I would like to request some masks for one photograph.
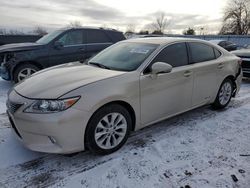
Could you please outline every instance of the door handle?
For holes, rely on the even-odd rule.
[[[224,63],[219,63],[218,68],[221,69],[224,67]]]
[[[185,77],[190,77],[192,75],[192,71],[185,71],[184,74]]]
[[[80,48],[79,50],[83,52],[84,50],[85,52],[85,48]]]

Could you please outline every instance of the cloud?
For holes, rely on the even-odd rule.
[[[127,25],[132,24],[136,25],[137,29],[142,28],[146,25],[148,25],[154,21],[159,12],[156,11],[151,13],[139,15],[129,15],[121,9],[118,9],[104,5],[94,0],[52,0],[54,1],[46,0],[40,1],[18,0],[2,0],[0,8],[0,23],[3,25],[18,25],[30,26],[41,25],[45,27],[57,27],[64,26],[70,22],[77,20],[86,25],[91,25],[98,26],[107,25],[108,27],[112,27],[126,29]],[[211,19],[207,16],[202,16],[195,14],[183,14],[165,13],[166,17],[171,21],[168,27],[169,30],[182,30],[188,27],[195,27],[198,25],[219,23],[219,20]]]

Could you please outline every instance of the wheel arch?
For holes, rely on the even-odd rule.
[[[136,114],[132,106],[132,105],[129,104],[129,103],[122,100],[117,100],[109,102],[108,102],[104,104],[97,108],[91,116],[88,121],[88,123],[97,111],[104,107],[112,104],[116,104],[120,105],[126,109],[129,113],[131,115],[132,123],[132,130],[130,131],[134,131],[135,130],[136,120]]]
[[[14,74],[18,67],[19,67],[26,64],[31,64],[39,68],[40,70],[44,68],[41,63],[40,63],[36,61],[20,61],[22,62],[18,62],[14,67],[11,72],[11,77],[12,81],[14,78]]]
[[[136,116],[135,112],[133,108],[129,103],[122,100],[114,100],[116,101],[109,102],[103,105],[96,109],[94,113],[91,116],[88,121],[87,126],[84,133],[84,142],[85,148],[87,148],[86,141],[87,141],[86,138],[86,134],[89,124],[89,123],[96,112],[102,108],[109,105],[113,104],[117,104],[123,106],[127,111],[128,109],[128,111],[131,116],[132,122],[132,126],[131,131],[134,131],[135,130],[136,120]]]
[[[233,95],[232,95],[234,98],[237,88],[237,84],[236,83],[235,76],[231,75],[230,75],[226,77],[223,81],[227,79],[230,79],[232,81],[233,85]]]

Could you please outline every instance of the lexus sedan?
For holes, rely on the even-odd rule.
[[[175,38],[142,38],[123,41],[111,46],[89,60],[87,65],[73,63],[62,65],[37,72],[14,87],[8,94],[7,110],[14,134],[28,148],[35,151],[54,153],[72,153],[88,149],[99,154],[109,154],[119,149],[127,140],[130,132],[201,106],[211,104],[215,108],[220,109],[225,107],[229,104],[231,97],[235,96],[239,90],[242,77],[241,59],[218,46],[202,40]]]

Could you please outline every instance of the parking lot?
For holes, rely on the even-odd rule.
[[[16,140],[11,131],[5,110],[5,103],[7,91],[13,85],[0,79],[0,178],[0,187],[59,187],[148,187],[240,187],[247,188],[250,183],[250,150],[249,146],[250,130],[250,80],[243,80],[242,88],[238,96],[234,99],[226,110],[220,111],[213,111],[209,105],[178,116],[149,127],[132,134],[125,146],[117,152],[107,156],[96,156],[88,152],[84,152],[69,156],[56,155],[33,152],[26,149]]]

